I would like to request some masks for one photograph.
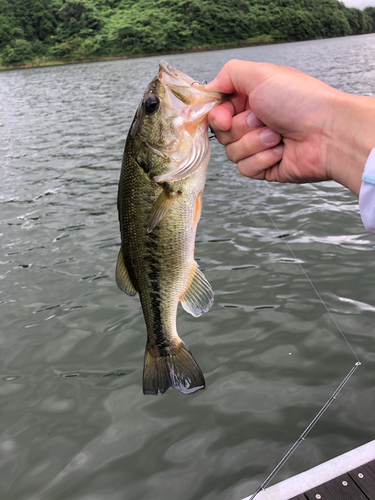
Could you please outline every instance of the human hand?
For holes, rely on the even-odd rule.
[[[225,145],[228,158],[238,164],[239,171],[248,177],[270,181],[303,183],[335,179],[358,195],[364,164],[368,155],[375,143],[375,134],[363,134],[362,140],[354,141],[353,127],[364,129],[364,121],[375,118],[375,100],[343,93],[295,69],[271,64],[232,60],[225,65],[214,81],[206,86],[206,90],[224,92],[232,95],[227,101],[210,112],[209,121],[220,143]],[[371,113],[364,114],[364,109]]]

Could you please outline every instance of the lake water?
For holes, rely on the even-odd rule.
[[[364,231],[358,210],[358,199],[334,182],[299,186],[248,181],[226,158],[223,146],[213,141],[202,215],[197,234],[196,258],[215,291],[215,303],[210,312],[197,319],[180,310],[177,329],[194,354],[206,376],[207,389],[189,397],[170,389],[164,396],[144,397],[141,386],[145,340],[145,328],[138,297],[130,298],[119,291],[113,279],[120,239],[116,207],[117,185],[127,130],[144,90],[158,70],[158,57],[1,72],[0,77],[1,232],[0,429],[0,497],[9,500],[238,500],[251,494],[272,470],[354,365],[353,355],[297,264],[301,263],[363,363],[317,425],[276,477],[277,482],[375,438],[375,292],[375,235]],[[234,57],[292,65],[345,91],[375,96],[375,34],[356,37],[168,56],[169,63],[198,80],[212,79],[226,61]],[[296,262],[263,209],[263,202],[297,257]]]

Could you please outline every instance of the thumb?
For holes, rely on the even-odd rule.
[[[216,78],[205,87],[205,90],[211,92],[220,92],[228,94],[236,93],[248,95],[262,82],[275,72],[277,66],[267,63],[258,63],[233,59],[225,64],[218,74]]]

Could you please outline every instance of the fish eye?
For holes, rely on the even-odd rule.
[[[150,115],[156,112],[159,106],[159,101],[158,97],[154,95],[150,95],[145,101],[145,109],[146,113]]]

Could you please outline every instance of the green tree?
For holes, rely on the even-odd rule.
[[[31,42],[21,39],[17,39],[11,41],[9,45],[6,46],[2,54],[2,62],[7,65],[12,64],[20,64],[28,61],[32,59],[34,55]]]
[[[4,64],[16,64],[43,55],[48,58],[69,59],[85,58],[95,56],[135,54],[184,50],[196,47],[241,43],[260,36],[278,41],[299,40],[357,34],[375,31],[375,7],[368,7],[363,11],[345,6],[342,2],[335,0],[0,0],[0,58]]]
[[[371,32],[375,32],[375,7],[366,7],[364,10],[364,12],[372,22],[372,26],[371,26],[369,31]]]

